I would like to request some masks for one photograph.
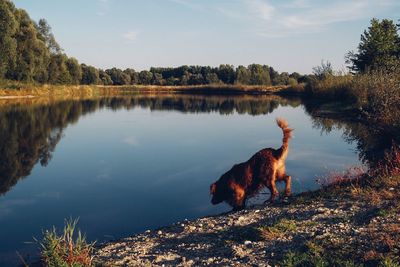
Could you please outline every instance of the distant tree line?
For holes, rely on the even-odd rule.
[[[271,67],[264,65],[254,64],[247,66],[220,65],[219,67],[199,66],[182,66],[174,68],[152,68],[138,72],[130,68],[123,70],[115,68],[104,70],[79,63],[76,59],[67,56],[56,41],[49,25],[45,19],[40,19],[38,23],[34,22],[25,10],[16,8],[10,0],[0,0],[0,80],[9,80],[40,83],[59,84],[90,84],[113,85],[195,85],[218,84],[267,85],[292,85],[303,82],[308,78],[295,72],[290,74],[286,72],[279,73]]]

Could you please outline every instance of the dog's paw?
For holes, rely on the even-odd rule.
[[[287,196],[286,196],[282,199],[282,203],[285,204],[289,204],[290,202],[290,198]]]
[[[267,200],[263,202],[264,205],[269,206],[274,205],[275,204],[275,200]]]

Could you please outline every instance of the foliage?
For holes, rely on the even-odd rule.
[[[322,80],[328,77],[333,75],[333,69],[331,63],[328,61],[326,61],[326,63],[322,60],[320,66],[313,67],[313,72],[314,76],[320,80]]]
[[[376,69],[389,68],[389,69],[399,64],[400,54],[400,38],[395,24],[392,20],[386,19],[380,20],[373,18],[370,27],[361,35],[361,39],[357,53],[351,51],[347,55],[347,63],[351,64],[349,69],[357,73],[361,73],[370,71]]]
[[[87,84],[85,85],[94,84],[98,84],[100,79],[99,75],[99,71],[95,68],[91,66],[88,66],[84,64],[81,64],[82,74],[81,84]]]
[[[387,125],[396,128],[400,128],[400,64],[396,68],[390,71],[386,70],[377,69],[363,75],[357,75],[354,80],[351,86],[351,90],[357,95],[358,104],[361,108],[364,115],[370,120],[381,125]]]
[[[65,221],[65,225],[61,234],[59,235],[55,227],[50,230],[45,230],[43,239],[40,243],[41,249],[41,256],[44,263],[49,267],[79,267],[92,266],[92,258],[91,254],[94,248],[94,243],[87,243],[85,236],[80,232],[82,231],[76,229],[76,227],[78,220],[69,219]]]

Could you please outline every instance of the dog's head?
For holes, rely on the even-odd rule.
[[[216,183],[211,184],[210,189],[210,193],[212,197],[211,202],[214,205],[218,204],[226,200],[226,196],[225,191],[221,184],[220,184],[216,182]]]

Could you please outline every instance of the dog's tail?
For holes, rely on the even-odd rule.
[[[282,129],[283,133],[283,138],[282,143],[283,141],[282,147],[283,151],[281,152],[286,152],[288,148],[289,143],[289,139],[292,137],[292,133],[293,129],[289,128],[288,123],[285,119],[281,118],[277,118],[276,121],[278,126]]]

